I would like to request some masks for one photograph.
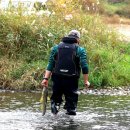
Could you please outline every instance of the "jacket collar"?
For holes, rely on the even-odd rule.
[[[72,43],[77,43],[77,39],[73,37],[64,37],[62,40],[62,42],[67,43],[74,44]]]

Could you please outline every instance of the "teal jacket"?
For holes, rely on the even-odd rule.
[[[83,74],[88,74],[88,67],[87,58],[87,54],[85,50],[85,48],[78,46],[77,51],[76,49],[77,56],[78,56],[80,60],[80,64],[82,71]],[[51,52],[48,65],[47,66],[47,70],[52,72],[55,65],[55,55],[57,54],[58,50],[58,45],[56,45],[52,48]]]

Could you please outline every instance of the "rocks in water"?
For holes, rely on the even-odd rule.
[[[84,94],[97,95],[116,95],[114,96],[119,95],[130,95],[130,88],[129,87],[125,88],[124,88],[118,87],[120,88],[116,88],[102,89],[85,89],[78,91],[78,94]]]

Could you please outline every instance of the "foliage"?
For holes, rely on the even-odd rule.
[[[128,57],[130,48],[129,44],[125,44],[119,40],[118,36],[115,32],[111,32],[108,28],[107,29],[100,19],[102,18],[97,14],[90,15],[89,13],[86,13],[82,4],[83,1],[75,1],[77,0],[70,1],[60,0],[56,3],[54,0],[50,0],[47,4],[47,10],[40,12],[30,12],[22,8],[15,10],[10,8],[9,10],[0,12],[0,58],[1,56],[0,62],[2,63],[0,67],[3,68],[7,65],[8,71],[1,69],[0,75],[4,75],[4,77],[1,81],[1,86],[9,86],[13,88],[30,90],[28,89],[35,89],[40,86],[40,82],[42,78],[43,73],[47,64],[49,55],[50,53],[51,47],[60,42],[62,37],[66,35],[72,29],[76,29],[80,31],[82,36],[80,41],[81,45],[87,49],[89,67],[90,69],[90,74],[89,78],[92,85],[96,87],[100,87],[109,86],[116,87],[120,85],[126,85],[130,84],[129,71],[129,66],[130,58]],[[3,57],[6,57],[5,61],[8,61],[5,65]],[[8,81],[8,84],[4,85],[2,83]],[[80,84],[82,85],[82,78]],[[92,1],[89,1],[91,5]],[[11,60],[11,65],[9,64]]]
[[[104,10],[104,14],[106,14],[110,16],[114,15],[118,15],[122,17],[130,18],[130,14],[129,16],[130,12],[130,8],[129,10],[130,2],[129,0],[112,0],[110,1],[102,1],[103,3],[102,2]]]
[[[125,17],[130,18],[130,7],[129,9],[130,4],[126,6],[121,9],[116,11],[115,13],[121,16]]]

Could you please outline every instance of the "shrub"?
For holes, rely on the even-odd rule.
[[[129,7],[130,5],[127,6],[121,9],[116,11],[115,13],[121,16],[125,17],[130,18],[130,8]]]

